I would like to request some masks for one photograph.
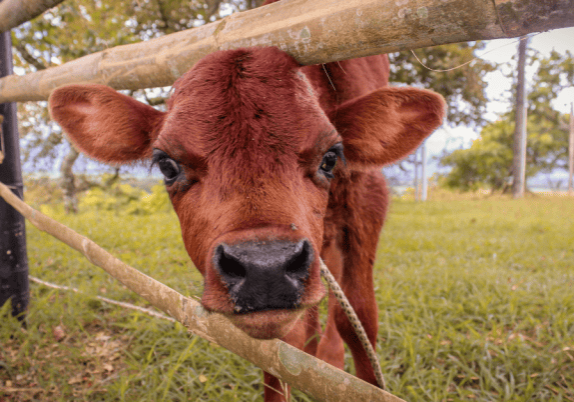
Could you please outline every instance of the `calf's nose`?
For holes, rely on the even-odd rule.
[[[235,312],[240,313],[246,313],[276,309],[291,309],[297,307],[304,289],[304,282],[308,276],[313,257],[313,250],[308,240],[304,239],[297,242],[285,241],[252,241],[231,245],[222,243],[217,246],[214,255],[214,265],[221,277],[235,305]]]

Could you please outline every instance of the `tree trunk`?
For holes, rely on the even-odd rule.
[[[78,205],[76,193],[75,179],[72,168],[80,153],[70,144],[70,150],[63,160],[60,171],[61,173],[61,186],[63,193],[64,206],[66,213],[78,213]]]
[[[526,95],[525,86],[525,75],[526,53],[528,38],[525,36],[520,39],[519,48],[517,72],[516,113],[516,121],[514,137],[513,152],[513,184],[512,189],[514,198],[520,198],[524,197],[525,187],[526,147],[526,106],[525,99]]]

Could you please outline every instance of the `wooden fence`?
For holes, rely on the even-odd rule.
[[[574,26],[574,0],[312,0],[290,0],[231,15],[218,21],[137,44],[120,46],[86,56],[59,66],[22,76],[11,76],[0,79],[0,102],[46,100],[53,89],[64,84],[86,82],[105,84],[117,89],[138,89],[170,85],[204,56],[218,50],[257,46],[277,46],[305,65],[324,63],[365,56],[450,43],[512,37],[545,30]]]

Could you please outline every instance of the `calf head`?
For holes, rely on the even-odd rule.
[[[323,228],[331,182],[350,169],[371,169],[394,161],[412,152],[441,122],[445,104],[440,96],[429,91],[410,88],[384,88],[340,106],[326,114],[319,105],[313,88],[292,58],[276,48],[254,48],[218,52],[205,57],[176,82],[165,114],[102,85],[71,85],[58,88],[52,93],[49,103],[52,116],[63,128],[77,148],[93,158],[109,163],[124,163],[151,158],[165,176],[165,184],[180,223],[186,250],[206,280],[202,302],[205,308],[228,315],[234,324],[254,338],[284,337],[305,309],[317,304],[325,294],[319,275],[319,259],[323,238]]]

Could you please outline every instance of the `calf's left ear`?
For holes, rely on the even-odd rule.
[[[52,118],[59,123],[77,149],[93,158],[106,163],[126,163],[151,157],[151,143],[156,137],[164,117],[164,113],[103,85],[91,84],[74,84],[57,88],[51,94],[49,100],[49,107]]]
[[[351,169],[361,169],[379,167],[392,163],[405,157],[416,149],[426,137],[441,125],[445,112],[445,102],[442,96],[432,91],[407,87],[387,87],[375,91],[369,94],[345,103],[330,112],[329,117],[343,139],[345,157]]]

